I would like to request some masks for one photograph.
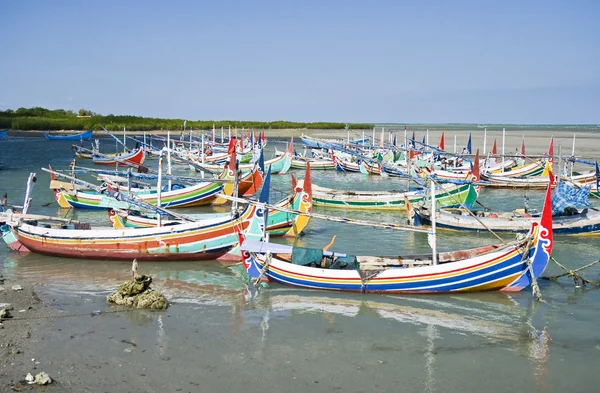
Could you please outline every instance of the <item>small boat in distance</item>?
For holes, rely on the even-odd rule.
[[[89,130],[78,134],[60,135],[54,135],[47,133],[49,132],[44,132],[43,134],[46,140],[58,140],[77,141],[88,140],[92,138],[93,130]]]

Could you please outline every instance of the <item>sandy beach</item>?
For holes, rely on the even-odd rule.
[[[591,129],[587,127],[546,127],[538,129],[534,127],[518,130],[506,129],[504,149],[507,155],[520,148],[522,139],[524,137],[527,154],[542,154],[547,152],[551,136],[554,137],[555,155],[559,154],[560,148],[564,157],[570,156],[572,151],[574,134],[575,136],[575,151],[577,156],[586,159],[595,159],[594,155],[600,148],[600,129]],[[482,155],[484,148],[484,134],[487,134],[485,149],[488,153],[496,139],[498,154],[502,153],[502,129],[488,129],[486,133],[480,128],[475,129],[452,129],[448,130],[438,129],[429,131],[429,144],[438,146],[443,131],[445,138],[445,149],[449,152],[453,152],[456,137],[456,145],[459,152],[466,146],[470,133],[472,136],[472,144],[473,150],[479,149]],[[300,136],[305,135],[321,138],[347,140],[348,134],[345,130],[300,129],[268,129],[264,131],[266,138],[283,139],[294,137],[296,143],[300,143]],[[390,129],[396,137],[398,145],[403,143],[404,131],[402,126],[393,127],[385,126],[384,131],[384,138],[387,143]],[[43,131],[16,131],[11,130],[8,136],[21,137],[42,137]],[[350,130],[350,138],[355,139],[373,136],[373,129],[367,130]],[[421,141],[427,130],[420,127],[408,127],[407,134],[410,139],[414,129],[416,141]],[[147,131],[145,134],[167,135],[167,130]],[[59,135],[75,134],[80,131],[57,131],[51,133]],[[134,136],[142,136],[144,132],[127,130],[127,135]],[[102,131],[94,131],[94,138],[107,137],[106,133]],[[381,127],[376,127],[375,138],[378,142],[381,137]],[[171,135],[175,138],[179,138],[182,131],[171,131]],[[221,133],[219,128],[216,132],[216,139],[220,140]],[[194,136],[201,135],[201,131],[191,130]],[[121,131],[115,131],[115,135],[122,136]],[[210,134],[212,130],[205,130],[204,133]],[[237,129],[239,136],[243,130]],[[189,137],[189,129],[185,134]],[[227,139],[227,129],[224,134]]]

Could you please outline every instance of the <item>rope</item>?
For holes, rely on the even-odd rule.
[[[531,260],[529,257],[529,252],[531,248],[533,239],[530,239],[527,244],[526,248],[523,254],[521,262],[523,262],[527,258],[528,271],[530,275],[531,279],[532,293],[537,301],[544,302],[538,283],[533,271]]]
[[[576,286],[578,287],[580,280],[583,285],[587,283],[600,287],[600,282],[582,277],[576,272],[578,272],[585,269],[590,267],[600,262],[600,260],[593,262],[579,268],[572,270],[567,268],[556,260],[555,258],[551,256],[551,260],[552,260],[562,269],[567,272],[556,276],[544,277],[540,277],[546,280],[552,281],[556,281],[560,278],[566,276],[572,277]]]
[[[259,274],[259,275],[254,281],[253,285],[256,289],[262,277],[266,272],[267,271],[272,260],[272,256],[271,252],[268,252],[266,257],[265,259],[265,263]]]

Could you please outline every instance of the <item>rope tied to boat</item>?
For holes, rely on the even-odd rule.
[[[532,259],[528,256],[534,241],[534,237],[530,236],[528,240],[523,253],[521,262],[526,260],[528,272],[530,276],[531,280],[532,293],[536,300],[540,302],[544,302],[541,291],[534,273],[532,265]]]
[[[266,273],[269,268],[270,264],[272,260],[272,254],[271,252],[267,252],[267,253],[264,264],[260,272],[258,277],[254,280],[253,284],[254,288],[259,289],[258,285],[260,282],[262,278],[262,276]]]
[[[573,270],[569,269],[560,263],[553,257],[551,256],[551,260],[556,263],[559,267],[566,272],[559,275],[547,277],[540,277],[546,280],[553,281],[558,281],[559,278],[567,276],[572,278],[576,287],[584,286],[587,284],[591,284],[597,287],[600,287],[600,282],[582,277],[578,272],[600,263],[600,260],[595,261],[583,266]]]

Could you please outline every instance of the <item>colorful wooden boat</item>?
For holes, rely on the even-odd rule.
[[[339,190],[313,185],[313,202],[315,206],[320,206],[332,208],[358,209],[365,210],[385,210],[389,209],[400,210],[405,209],[405,201],[407,200],[412,204],[418,204],[424,201],[428,197],[424,190],[411,191],[405,192],[381,191],[351,191]],[[470,207],[475,201],[478,195],[478,190],[471,182],[459,185],[449,184],[444,184],[440,187],[436,188],[436,198],[441,206],[445,207],[466,205]]]
[[[530,228],[532,222],[540,222],[541,214],[534,214],[526,213],[523,209],[512,212],[477,212],[475,217],[462,209],[442,209],[436,212],[436,227],[444,229],[459,231],[480,231],[485,232],[489,230],[497,232],[526,233]],[[600,235],[600,211],[592,209],[583,209],[569,215],[552,216],[554,235]],[[423,225],[431,225],[431,211],[423,206],[415,210],[414,222]]]
[[[80,141],[87,140],[91,139],[93,135],[93,131],[89,130],[78,134],[64,135],[54,135],[47,133],[49,132],[44,132],[43,134],[46,140],[52,140],[75,141]]]
[[[121,166],[125,167],[132,166],[140,166],[144,163],[145,157],[145,152],[143,148],[139,148],[127,153],[119,154],[112,156],[93,156],[92,158],[94,165],[117,166]]]
[[[512,292],[520,291],[533,283],[545,270],[551,254],[553,242],[550,200],[551,195],[548,187],[541,221],[532,223],[529,234],[523,239],[512,243],[437,254],[438,264],[432,264],[432,255],[383,257],[364,257],[335,252],[262,242],[252,239],[259,224],[253,220],[247,237],[241,245],[243,262],[250,276],[255,280],[264,279],[281,284],[313,289],[361,292],[388,293],[429,293],[490,291],[494,290]]]
[[[267,232],[272,236],[297,236],[302,233],[309,221],[309,217],[290,213],[279,210],[270,210],[268,213],[267,224]],[[312,190],[310,176],[310,169],[307,169],[305,180],[300,180],[293,186],[294,194],[286,198],[275,204],[278,208],[309,213],[312,211]],[[137,212],[130,212],[121,210],[117,211],[110,209],[108,213],[109,218],[114,228],[142,228],[155,227],[158,221],[153,217],[142,215]],[[195,220],[205,220],[210,218],[225,217],[230,216],[230,213],[207,213],[203,214],[189,214],[185,216]],[[182,222],[180,220],[163,220],[163,225],[171,225]]]
[[[285,174],[291,168],[292,153],[286,150],[286,154],[281,155],[274,158],[265,162],[265,167],[271,166],[272,174]],[[203,167],[207,171],[214,173],[220,173],[224,170],[224,166],[218,165],[203,164],[197,161],[193,161],[193,167],[195,171],[202,171]],[[238,169],[245,173],[251,171],[254,167],[254,163],[250,164],[240,164]]]
[[[307,158],[299,156],[295,156],[291,162],[291,169],[306,169],[310,163],[311,170],[335,170],[335,166],[334,162],[330,159],[325,159]]]
[[[337,171],[342,172],[354,172],[356,173],[361,172],[360,162],[355,162],[336,156],[335,153],[332,153],[332,160],[334,164]]]
[[[540,176],[546,173],[547,177],[546,165],[547,161],[545,160],[538,160],[531,163],[518,166],[515,166],[511,168],[505,168],[502,170],[489,170],[485,172],[485,174],[497,177],[510,178],[522,178]]]
[[[183,186],[179,188],[161,192],[161,207],[166,208],[177,208],[208,205],[214,201],[222,190],[222,186],[213,182],[202,182],[192,186]],[[101,193],[91,191],[73,190],[67,190],[62,189],[55,189],[55,198],[61,208],[100,209],[116,208],[121,209],[128,209],[130,205],[126,202],[117,200]],[[147,204],[156,206],[158,197],[157,192],[154,188],[153,190],[145,190],[137,194],[136,198]]]
[[[544,189],[549,183],[548,171],[546,170],[541,176],[521,177],[505,177],[487,174],[481,174],[482,180],[486,182],[485,187],[516,188],[521,188]],[[595,172],[592,171],[587,173],[574,175],[569,177],[563,176],[566,179],[574,183],[590,183],[595,182],[597,177]]]
[[[173,260],[211,260],[221,257],[240,242],[235,228],[246,228],[249,220],[254,214],[255,208],[250,206],[246,208],[238,218],[229,218],[142,229],[126,229],[116,230],[111,227],[107,228],[72,229],[24,222],[13,228],[20,243],[32,252],[53,256],[92,259],[127,260],[131,259],[168,261]]]

